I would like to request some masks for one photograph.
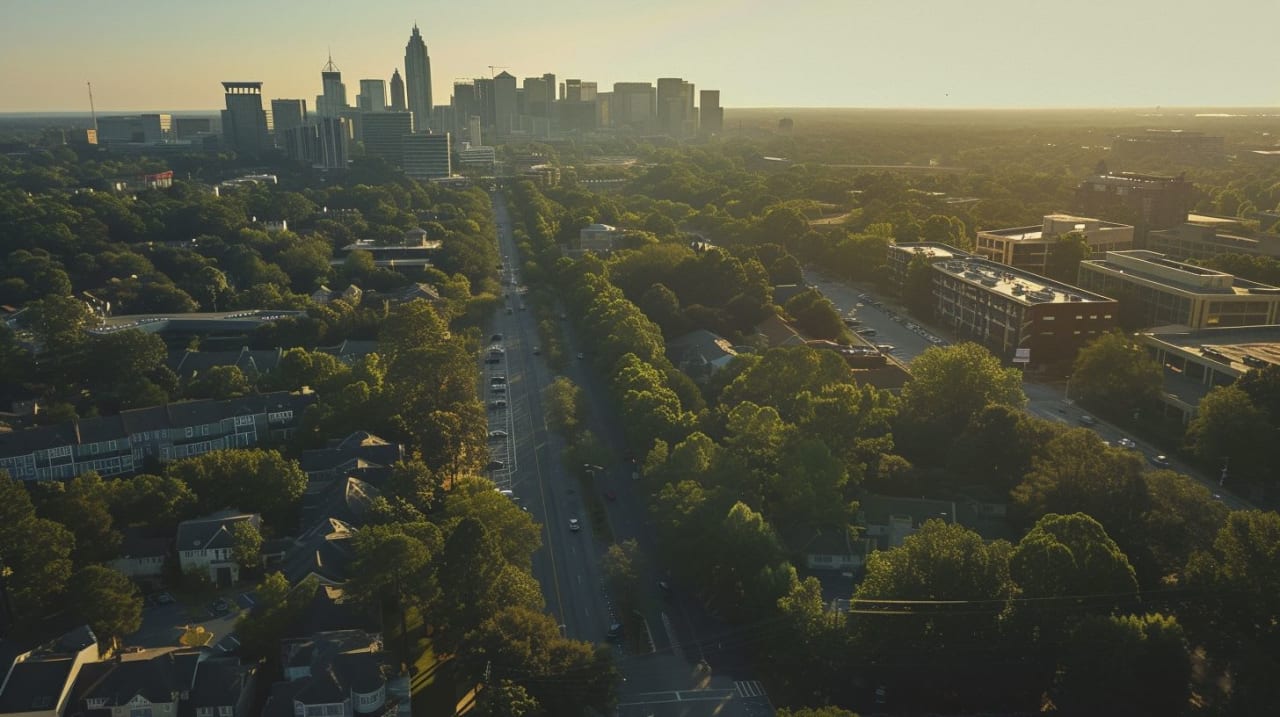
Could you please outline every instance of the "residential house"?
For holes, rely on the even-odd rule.
[[[206,517],[182,522],[177,528],[176,543],[182,573],[206,572],[210,581],[219,586],[231,585],[239,581],[240,566],[233,557],[233,530],[238,523],[247,523],[260,530],[262,524],[260,515],[227,510]]]
[[[950,523],[958,523],[978,533],[987,540],[1012,537],[1005,521],[1006,508],[1004,504],[984,502],[967,498],[952,500],[920,499],[868,494],[860,499],[857,520],[872,550],[883,550],[899,547],[928,520],[937,519]]]
[[[339,292],[332,290],[325,285],[322,285],[311,294],[311,299],[318,304],[327,304],[333,301],[340,299],[354,306],[359,305],[364,294],[362,290],[353,284],[349,284],[345,289]]]
[[[357,431],[341,439],[331,439],[324,449],[303,450],[300,459],[301,467],[312,481],[331,481],[362,468],[391,466],[406,457],[403,444],[391,443],[366,431]]]
[[[204,375],[212,368],[223,366],[233,366],[239,369],[248,380],[254,381],[275,369],[279,364],[284,352],[281,348],[265,350],[253,350],[243,346],[240,350],[222,351],[195,351],[188,349],[171,353],[167,363],[181,382],[189,382]]]
[[[257,665],[241,665],[237,657],[217,654],[207,648],[162,647],[117,655],[113,658],[87,665],[75,683],[69,713],[76,716],[143,717],[248,717],[256,679]]]
[[[710,331],[699,329],[676,338],[666,344],[666,354],[675,366],[696,380],[705,379],[726,366],[739,354],[728,340]]]
[[[360,630],[342,630],[319,633],[307,638],[284,641],[282,645],[282,664],[285,680],[274,685],[263,711],[263,717],[327,716],[351,717],[355,715],[378,715],[390,712],[394,705],[388,704],[389,683],[392,674],[390,658],[383,652],[381,636]]]
[[[769,348],[804,345],[807,340],[800,332],[778,316],[772,315],[755,326],[755,331],[767,344]]]
[[[68,479],[93,470],[106,477],[128,474],[140,470],[147,461],[167,462],[228,448],[241,448],[288,439],[295,431],[304,408],[316,400],[314,394],[277,392],[218,401],[210,400],[187,401],[124,411],[117,415],[80,419],[67,423],[0,434],[0,468],[19,480],[45,480]]]
[[[72,687],[84,668],[98,659],[98,645],[95,636],[87,626],[80,626],[49,643],[22,653],[9,665],[0,686],[0,714],[9,717],[64,717],[71,699]]]
[[[165,562],[172,553],[173,541],[172,536],[158,535],[146,529],[137,527],[129,527],[122,530],[123,537],[119,557],[111,562],[111,567],[124,574],[137,580],[156,579],[163,575]]]
[[[390,289],[383,291],[370,291],[365,294],[367,303],[376,302],[387,302],[391,304],[399,304],[417,300],[424,300],[430,303],[436,303],[444,300],[433,285],[420,282],[414,282],[405,286],[394,289]]]
[[[315,347],[315,351],[328,354],[334,356],[344,363],[351,364],[364,357],[377,352],[378,348],[378,342],[374,340],[344,340],[340,344],[324,347]]]
[[[801,550],[805,556],[805,566],[811,570],[855,571],[862,568],[869,550],[868,539],[856,536],[856,530],[852,525],[843,529],[837,528],[820,529],[815,531],[810,539],[806,541]]]

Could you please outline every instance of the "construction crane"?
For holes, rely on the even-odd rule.
[[[496,66],[490,65],[488,66],[491,71],[491,78],[496,77],[496,69],[501,69],[505,70],[510,68],[506,66]]]
[[[97,132],[96,111],[94,105],[94,100],[92,92],[92,86],[91,82],[87,82],[89,102],[90,102],[92,125],[94,131]]]

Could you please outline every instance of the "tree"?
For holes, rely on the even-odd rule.
[[[836,340],[847,339],[848,333],[842,322],[839,314],[832,303],[816,290],[810,289],[795,295],[787,302],[785,308],[788,314],[795,318],[797,325],[807,334],[817,339]]]
[[[956,475],[965,477],[966,483],[986,486],[1005,494],[1021,482],[1030,469],[1035,452],[1061,430],[1057,424],[1034,416],[1011,406],[991,404],[975,415],[953,444],[947,464]]]
[[[265,577],[254,591],[255,603],[251,610],[243,611],[235,624],[242,654],[251,659],[274,659],[279,657],[279,641],[285,636],[313,598],[318,587],[315,577],[311,575],[293,588],[281,572],[273,572]]]
[[[1009,559],[1009,574],[1021,598],[1050,598],[1070,596],[1101,595],[1101,600],[1085,603],[1103,611],[1137,593],[1138,586],[1134,570],[1125,555],[1096,520],[1082,513],[1062,515],[1052,513],[1042,517],[1012,550]],[[1061,623],[1062,614],[1053,603],[1020,602],[1018,608],[1037,624],[1044,639],[1049,639],[1050,629]]]
[[[749,401],[761,406],[772,406],[787,421],[794,421],[809,401],[801,396],[806,392],[815,396],[829,386],[852,383],[848,367],[836,352],[816,350],[807,346],[769,349],[757,362],[742,362],[743,370],[725,387],[720,396],[720,404],[728,409],[743,401]]]
[[[1271,449],[1276,437],[1276,429],[1269,421],[1266,413],[1254,405],[1248,394],[1236,385],[1215,387],[1200,400],[1196,416],[1188,426],[1186,439],[1193,452],[1203,465],[1217,467],[1229,461],[1232,475],[1248,478],[1273,480],[1277,474],[1273,466]]]
[[[1141,515],[1141,525],[1136,532],[1142,537],[1141,546],[1131,546],[1129,556],[1131,561],[1153,580],[1163,580],[1181,572],[1194,552],[1210,549],[1215,538],[1224,524],[1228,513],[1226,506],[1214,498],[1209,489],[1189,477],[1166,469],[1143,473],[1148,503],[1147,508]]]
[[[1081,261],[1089,259],[1092,254],[1092,248],[1084,235],[1073,232],[1058,237],[1048,250],[1046,273],[1049,277],[1065,282],[1073,284],[1078,280],[1078,268]]]
[[[776,713],[777,717],[859,717],[856,713],[836,707],[827,706],[829,707],[811,708],[800,708],[796,709],[782,708]]]
[[[261,550],[263,542],[263,538],[257,526],[247,520],[243,520],[234,524],[231,531],[232,549],[232,559],[244,570],[248,571],[255,570],[262,565],[262,559]]]
[[[185,395],[189,398],[222,400],[239,397],[252,392],[253,388],[251,383],[238,366],[232,365],[211,366],[203,375],[197,375],[186,388]]]
[[[978,344],[966,342],[943,348],[930,347],[912,362],[912,379],[902,388],[898,430],[894,435],[907,448],[908,455],[940,461],[954,440],[983,409],[992,404],[1019,408],[1025,404],[1026,398],[1021,387],[1021,375],[1017,369],[1004,367],[994,355]]]
[[[1186,637],[1176,618],[1157,614],[1085,617],[1072,630],[1064,647],[1053,697],[1055,704],[1064,714],[1126,717],[1164,717],[1185,712],[1190,694],[1191,665]]]
[[[478,717],[533,717],[542,713],[536,699],[531,696],[525,688],[508,679],[501,679],[490,685],[486,685],[478,693],[473,713]]]
[[[141,627],[142,601],[138,589],[128,577],[117,571],[100,565],[87,565],[73,574],[68,582],[67,597],[67,607],[70,613],[88,624],[98,638],[102,646],[109,649],[116,645],[120,639],[136,632]]]
[[[402,645],[402,660],[410,662],[413,658],[409,651],[407,621],[407,609],[412,606],[424,608],[436,598],[437,588],[428,566],[440,546],[439,530],[428,522],[409,531],[398,525],[368,525],[355,535],[355,558],[352,568],[352,594],[358,601],[372,608],[385,607],[388,600],[399,612],[401,634],[405,641]]]
[[[1073,395],[1084,404],[1100,409],[1100,413],[1123,417],[1154,403],[1161,396],[1163,381],[1162,370],[1159,364],[1150,358],[1145,350],[1119,331],[1113,331],[1098,337],[1078,352],[1072,369],[1071,388]]]
[[[487,534],[505,561],[523,569],[530,568],[533,553],[541,547],[541,528],[531,517],[529,513],[520,509],[516,503],[496,490],[491,482],[486,479],[472,477],[456,481],[445,497],[442,514],[443,524],[448,528],[468,519],[476,521],[483,525]]]
[[[291,525],[293,514],[306,486],[307,479],[296,461],[284,459],[278,451],[260,449],[230,449],[215,451],[168,464],[163,475],[183,481],[196,495],[198,512],[206,513],[228,508],[261,513],[268,525]]]
[[[157,528],[173,528],[182,520],[192,517],[197,498],[185,483],[177,478],[143,474],[131,477],[117,478],[110,483],[111,489],[108,493],[109,506],[115,522],[123,526],[146,525]]]
[[[931,259],[922,253],[915,253],[908,264],[901,291],[901,295],[911,313],[921,319],[928,320],[933,316],[934,308],[933,285],[934,270]]]
[[[546,395],[547,404],[545,412],[549,423],[553,429],[566,438],[576,435],[580,427],[581,420],[585,413],[585,400],[582,390],[567,377],[561,376],[556,378],[548,388]]]
[[[74,537],[75,547],[71,555],[78,566],[96,562],[103,562],[116,558],[122,539],[121,534],[113,529],[113,518],[108,509],[108,498],[111,488],[98,474],[91,472],[79,476],[66,483],[50,482],[40,485],[37,494],[39,515],[69,527]]]
[[[640,578],[642,567],[643,556],[636,541],[634,539],[610,545],[602,560],[602,571],[611,594],[625,612],[634,608],[641,589]]]
[[[58,522],[38,517],[30,496],[22,484],[0,470],[0,568],[6,575],[5,583],[18,625],[43,615],[54,598],[61,595],[72,572],[71,554],[74,546],[74,536]]]

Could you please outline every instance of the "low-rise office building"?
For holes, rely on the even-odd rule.
[[[911,261],[918,255],[924,256],[928,261],[932,262],[971,257],[970,254],[950,245],[932,242],[918,242],[914,243],[890,244],[887,253],[887,266],[889,273],[890,283],[895,287],[900,290],[905,283]]]
[[[1232,384],[1250,370],[1280,365],[1280,326],[1252,326],[1202,329],[1194,330],[1179,326],[1166,326],[1138,334],[1136,339],[1164,369],[1163,401],[1168,408],[1180,414],[1184,422],[1189,422],[1196,414],[1200,400],[1213,388]]]
[[[1045,215],[1042,225],[977,232],[976,253],[992,261],[1038,273],[1045,273],[1048,269],[1050,252],[1060,237],[1073,233],[1082,235],[1091,249],[1093,256],[1100,257],[1108,251],[1133,249],[1134,227],[1129,225],[1064,214]]]
[[[1241,254],[1253,256],[1280,257],[1280,237],[1266,234],[1256,235],[1238,219],[1193,214],[1189,216],[1187,222],[1171,228],[1148,232],[1147,249],[1179,260],[1194,259],[1205,259],[1224,254]]]
[[[1084,289],[1114,297],[1121,302],[1122,324],[1133,329],[1156,326],[1179,325],[1194,329],[1214,327],[1251,326],[1280,323],[1280,288],[1242,279],[1227,273],[1172,260],[1159,253],[1143,250],[1107,252],[1105,259],[1081,261],[1078,284]]]

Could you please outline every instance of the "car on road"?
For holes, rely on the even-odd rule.
[[[489,406],[491,410],[503,409],[507,407],[507,401],[504,399],[499,399],[490,402]]]
[[[849,327],[854,327],[859,326],[862,322],[858,319],[852,317],[848,317],[843,319],[844,324]]]
[[[491,460],[487,465],[487,470],[503,470],[505,467],[505,462],[498,460]]]
[[[605,636],[610,640],[619,638],[622,634],[623,628],[622,624],[614,622],[610,626]]]
[[[895,346],[887,344],[879,344],[874,347],[883,353],[891,353],[896,350]]]
[[[569,530],[573,532],[577,532],[581,530],[581,525],[579,519],[575,518],[570,518],[568,521]]]
[[[491,386],[491,392],[495,393],[500,394],[506,393],[508,387],[504,384],[496,384]]]
[[[540,355],[541,351],[539,346],[534,346],[531,352],[535,355]]]
[[[1093,417],[1087,414],[1083,414],[1078,418],[1079,423],[1086,426],[1093,426],[1097,424],[1097,420]]]
[[[1125,437],[1123,437],[1117,440],[1117,445],[1124,448],[1129,449],[1136,449],[1137,447],[1136,443],[1132,439]]]
[[[484,360],[487,365],[493,365],[500,364],[502,360],[501,356],[495,356],[491,355]]]
[[[563,313],[559,313],[559,319],[563,320],[567,320],[567,314]]]
[[[501,430],[495,430],[489,432],[488,437],[494,440],[500,439],[504,439],[508,437],[508,432]]]
[[[1154,455],[1149,457],[1149,461],[1153,466],[1164,469],[1170,468],[1170,463],[1166,455]]]
[[[577,359],[581,360],[585,358],[585,354],[583,352],[579,352],[575,355]]]
[[[658,586],[663,593],[668,596],[671,594],[672,590],[671,586],[669,582],[665,580],[658,581]]]
[[[526,306],[522,304],[519,307],[520,312],[521,311],[525,311],[526,310]]]
[[[504,312],[508,315],[512,315],[513,311],[511,307],[507,307]]]
[[[498,374],[490,377],[490,383],[493,385],[505,384],[507,382],[505,375]]]
[[[863,328],[862,329],[858,329],[854,332],[861,336],[868,337],[872,337],[877,334],[876,330],[872,328]]]

